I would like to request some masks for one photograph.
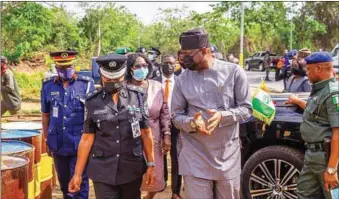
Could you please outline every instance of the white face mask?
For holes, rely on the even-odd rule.
[[[148,59],[151,61],[153,61],[155,56],[152,54],[148,54]]]

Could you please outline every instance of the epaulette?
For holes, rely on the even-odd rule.
[[[76,77],[80,80],[89,81],[95,82],[94,81],[91,77],[79,75]]]
[[[339,82],[337,81],[332,82],[334,81],[330,81],[328,85],[329,87],[330,93],[335,93],[339,91]]]
[[[90,99],[95,96],[99,94],[100,92],[101,94],[102,89],[98,89],[100,90],[95,89],[94,91],[87,94],[86,95],[86,100]]]
[[[137,92],[144,93],[145,91],[143,90],[145,89],[139,86],[132,85],[128,85],[125,87],[129,90],[136,91]]]
[[[42,79],[42,82],[43,84],[48,82],[52,80],[54,81],[55,77],[56,76],[51,76],[53,77],[49,77]]]

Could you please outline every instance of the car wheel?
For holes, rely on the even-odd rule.
[[[303,164],[303,155],[298,151],[292,148],[283,146],[271,146],[259,150],[250,157],[243,168],[242,177],[242,192],[245,198],[259,199],[274,198],[280,199],[285,198],[297,198],[296,191],[298,178],[300,174]]]
[[[245,70],[250,71],[250,67],[248,61],[245,66]]]
[[[258,68],[260,72],[261,71],[264,71],[265,69],[263,63],[260,63]]]

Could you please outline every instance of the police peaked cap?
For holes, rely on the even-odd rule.
[[[55,52],[50,52],[50,55],[53,60],[57,66],[64,66],[73,65],[74,63],[75,58],[76,60],[76,55],[79,54],[75,51],[57,51]]]
[[[151,47],[149,51],[153,51],[154,52],[158,55],[162,55],[161,54],[160,50],[154,47]]]
[[[144,47],[139,47],[136,51],[137,54],[138,52],[141,53],[146,53],[146,48]]]
[[[179,40],[180,45],[181,43],[181,49],[184,50],[188,50],[204,48],[209,48],[210,46],[208,33],[202,28],[197,28],[190,30],[181,34]]]
[[[306,63],[308,64],[312,64],[328,62],[332,62],[333,60],[333,59],[330,53],[326,52],[317,52],[313,53],[305,58]]]
[[[96,59],[96,63],[97,62],[99,66],[99,70],[100,74],[107,78],[112,79],[120,78],[121,76],[125,75],[126,69],[126,64],[127,58],[125,55],[113,54],[108,54],[110,55],[101,56]]]

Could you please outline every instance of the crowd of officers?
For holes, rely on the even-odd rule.
[[[180,34],[179,40],[181,47],[177,55],[164,55],[160,65],[155,60],[162,54],[158,49],[152,48],[148,51],[144,48],[139,48],[136,53],[113,54],[97,57],[101,82],[101,89],[95,89],[93,79],[77,75],[74,67],[77,51],[62,51],[49,53],[56,65],[57,76],[44,79],[41,91],[41,104],[43,131],[45,135],[49,154],[53,157],[60,185],[64,198],[87,199],[89,190],[89,178],[93,181],[96,199],[137,199],[141,197],[141,191],[147,191],[146,199],[150,199],[166,188],[168,174],[167,169],[166,153],[170,151],[172,168],[172,199],[180,199],[181,182],[183,177],[186,199],[206,198],[229,199],[240,199],[241,145],[239,137],[239,123],[251,117],[252,110],[250,89],[245,71],[236,64],[217,59],[207,33],[203,28],[196,28]],[[290,91],[294,88],[298,91],[311,88],[311,94],[308,102],[301,100],[295,95],[291,95],[287,103],[298,105],[305,110],[300,131],[308,149],[305,154],[305,164],[298,181],[297,192],[299,198],[332,199],[331,190],[338,187],[339,133],[339,94],[338,83],[333,76],[332,56],[325,52],[316,52],[296,60],[296,64],[292,65],[294,78],[290,81],[298,82],[299,86],[289,84]],[[20,100],[15,91],[17,86],[15,81],[10,80],[7,84],[2,83],[1,91],[3,99],[1,105],[2,112],[20,108]],[[5,57],[1,57],[1,77],[6,81],[14,75],[7,70]],[[312,86],[300,86],[304,84],[306,73]],[[323,144],[325,140],[330,149],[326,152]],[[10,90],[14,90],[13,94],[5,94]],[[2,103],[9,100],[13,103]]]

